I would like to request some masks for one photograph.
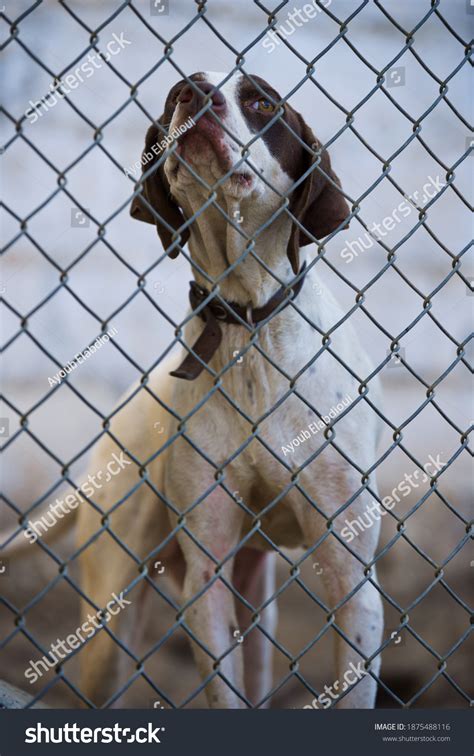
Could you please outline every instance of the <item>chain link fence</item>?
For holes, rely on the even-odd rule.
[[[442,399],[443,384],[451,375],[461,371],[467,375],[472,372],[467,353],[471,336],[451,332],[437,313],[436,305],[453,283],[461,284],[467,295],[471,293],[473,280],[466,271],[464,260],[473,243],[469,240],[462,246],[449,246],[433,222],[443,197],[450,192],[463,207],[473,212],[468,199],[457,185],[457,172],[472,153],[469,121],[457,104],[456,78],[467,68],[472,66],[471,47],[467,32],[472,19],[469,2],[465,10],[466,28],[454,28],[443,8],[447,4],[439,1],[417,3],[418,19],[414,25],[404,27],[399,20],[396,5],[380,1],[355,3],[347,14],[347,5],[315,1],[311,7],[331,25],[332,39],[314,57],[304,54],[288,30],[289,12],[294,8],[286,1],[272,7],[255,0],[252,10],[259,9],[259,22],[252,25],[247,44],[237,49],[219,26],[219,16],[212,18],[212,2],[196,2],[185,22],[177,24],[177,30],[170,34],[163,34],[160,19],[173,14],[173,0],[146,3],[130,2],[116,3],[112,12],[105,14],[98,25],[89,26],[86,9],[81,3],[59,1],[61,12],[67,15],[71,29],[75,26],[90,38],[86,49],[80,46],[65,67],[55,68],[48,64],[22,40],[22,27],[38,11],[41,1],[30,4],[17,16],[15,3],[8,3],[0,16],[10,29],[1,47],[19,46],[28,60],[28,68],[40,67],[55,84],[66,80],[86,54],[94,53],[111,75],[118,78],[122,85],[122,100],[102,119],[97,119],[89,112],[82,112],[72,97],[56,87],[56,100],[65,99],[61,107],[70,107],[76,118],[84,121],[91,135],[84,144],[83,149],[63,160],[44,150],[41,141],[37,142],[34,129],[28,123],[36,109],[29,110],[30,118],[1,107],[7,139],[3,140],[3,154],[19,145],[32,151],[38,161],[43,161],[56,178],[57,187],[43,192],[43,197],[25,214],[17,212],[14,198],[6,197],[1,209],[17,229],[6,240],[3,252],[6,259],[18,245],[27,242],[55,272],[58,281],[28,309],[17,308],[9,296],[9,286],[4,286],[2,292],[2,308],[7,315],[9,332],[2,346],[7,360],[19,339],[26,339],[59,372],[65,364],[31,326],[44,307],[61,297],[86,311],[96,325],[89,347],[110,329],[113,321],[133,308],[137,298],[145,298],[154,318],[166,319],[174,334],[156,359],[141,360],[121,344],[120,335],[109,343],[140,379],[140,390],[146,391],[172,414],[177,414],[147,387],[147,378],[175,346],[180,344],[186,352],[192,352],[192,346],[183,337],[183,327],[204,308],[206,301],[195,312],[176,319],[149,291],[150,283],[168,261],[168,253],[179,249],[182,272],[185,259],[191,268],[197,268],[188,250],[181,245],[183,230],[190,228],[203,210],[213,204],[236,231],[241,233],[237,219],[225,215],[225,209],[217,203],[217,189],[222,180],[209,187],[209,198],[206,204],[184,222],[178,233],[173,235],[168,249],[155,251],[151,264],[136,267],[109,239],[108,228],[121,215],[127,215],[132,198],[142,191],[142,179],[136,187],[133,177],[128,176],[128,194],[108,214],[101,216],[79,198],[70,187],[74,183],[70,179],[77,167],[91,152],[110,162],[122,176],[127,167],[117,158],[113,147],[108,144],[108,127],[129,108],[138,108],[143,122],[143,133],[157,115],[141,102],[141,89],[147,82],[159,80],[162,67],[171,66],[177,79],[186,79],[192,73],[178,64],[180,46],[191,32],[204,27],[233,58],[234,64],[228,71],[227,80],[240,71],[264,93],[253,78],[247,62],[253,50],[267,40],[294,56],[298,64],[299,76],[297,83],[286,91],[279,106],[297,96],[301,87],[309,85],[339,112],[339,127],[325,138],[323,147],[337,154],[338,144],[349,134],[358,142],[360,149],[367,151],[378,167],[375,179],[362,180],[362,189],[359,194],[345,194],[350,207],[351,237],[358,233],[374,237],[363,209],[366,201],[382,182],[388,182],[401,201],[407,198],[407,189],[394,176],[393,166],[414,144],[427,153],[438,168],[442,179],[439,190],[424,202],[415,201],[412,221],[409,228],[395,244],[380,237],[372,242],[383,253],[382,263],[360,284],[336,264],[330,254],[331,240],[341,238],[339,228],[323,241],[312,238],[313,244],[309,268],[327,269],[350,294],[350,302],[341,321],[335,325],[334,332],[347,321],[359,315],[368,320],[385,344],[385,355],[370,375],[356,376],[353,371],[332,348],[329,334],[324,333],[316,322],[311,324],[321,337],[322,348],[315,356],[316,361],[328,350],[359,382],[359,401],[368,403],[385,424],[389,436],[370,470],[362,469],[349,459],[361,477],[362,490],[367,489],[380,504],[381,499],[370,486],[370,477],[375,475],[379,467],[395,453],[402,453],[417,470],[424,471],[424,461],[406,440],[410,424],[414,424],[428,407],[435,414],[437,423],[447,424],[457,440],[442,469],[432,476],[425,491],[404,513],[388,511],[395,526],[391,537],[378,548],[372,564],[367,565],[366,580],[372,582],[370,567],[380,563],[403,544],[407,550],[413,550],[426,567],[424,587],[403,604],[386,588],[383,578],[377,586],[384,603],[398,617],[393,626],[393,633],[386,637],[374,657],[384,652],[402,632],[424,649],[431,659],[432,673],[418,682],[417,687],[405,700],[386,683],[382,672],[377,682],[391,705],[410,706],[423,705],[424,695],[442,678],[454,692],[458,706],[468,705],[470,698],[465,683],[450,671],[450,659],[466,647],[470,631],[470,609],[464,593],[454,588],[447,576],[451,564],[456,560],[473,537],[465,506],[443,492],[441,484],[461,455],[470,456],[468,433],[472,427],[469,420],[463,423],[453,418]],[[6,394],[3,398],[6,416],[3,428],[3,450],[8,453],[26,437],[46,455],[60,473],[52,485],[38,497],[21,507],[7,492],[2,495],[2,505],[8,524],[12,525],[13,519],[18,523],[4,547],[39,514],[60,485],[66,483],[73,489],[77,489],[77,480],[71,473],[71,468],[86,456],[101,437],[108,434],[122,451],[127,452],[127,446],[121,438],[110,433],[110,422],[117,410],[104,412],[99,402],[92,400],[86,391],[79,389],[70,376],[65,376],[58,385],[51,385],[31,402],[22,402]],[[145,681],[151,693],[171,707],[188,705],[197,700],[209,680],[205,680],[188,690],[182,689],[179,700],[172,699],[158,677],[145,672],[144,661],[160,651],[176,631],[185,632],[192,643],[198,643],[186,623],[186,609],[151,577],[143,567],[160,556],[161,544],[143,559],[132,553],[125,539],[113,531],[113,527],[107,519],[86,545],[63,556],[43,538],[38,538],[36,547],[51,561],[56,575],[45,581],[23,606],[17,603],[14,596],[1,595],[2,616],[9,628],[0,645],[5,660],[9,648],[20,636],[27,641],[28,655],[34,650],[41,656],[48,653],[47,646],[36,637],[34,617],[43,600],[63,582],[84,599],[88,599],[72,572],[79,556],[102,532],[107,531],[124,552],[124,558],[131,558],[136,562],[137,576],[131,585],[120,587],[126,597],[138,584],[145,583],[177,616],[164,630],[163,637],[141,658],[124,645],[105,623],[101,632],[107,633],[136,666],[136,671],[105,705],[112,705],[138,679]],[[315,647],[316,657],[320,640],[335,627],[332,615],[333,607],[329,606],[301,572],[317,555],[317,545],[313,544],[301,554],[295,555],[273,544],[285,566],[286,579],[282,581],[270,601],[280,600],[291,587],[297,585],[311,601],[317,605],[327,618],[319,631],[295,653],[277,637],[269,638],[279,656],[285,660],[287,673],[278,677],[262,703],[274,698],[290,680],[296,680],[313,696],[319,693],[314,681],[308,679],[298,666],[307,652]],[[84,404],[94,416],[96,429],[80,449],[70,456],[64,456],[44,442],[41,432],[34,430],[34,415],[45,409],[59,391],[72,393],[77,401]],[[98,243],[105,246],[118,266],[124,266],[136,282],[113,308],[106,313],[94,310],[77,292],[73,283],[75,270],[87,256],[94,254]],[[92,227],[98,236],[79,251],[68,264],[64,264],[34,233],[36,217],[59,197],[66,198],[72,208],[71,225]],[[126,62],[121,65],[103,51],[102,40],[109,37],[109,24],[120,27],[121,13],[132,13],[136,22],[142,24],[160,52],[155,63],[138,78],[129,78],[126,74]],[[317,73],[325,57],[331,55],[342,46],[346,46],[370,74],[372,82],[363,98],[350,108],[338,101],[322,83]],[[433,593],[442,590],[463,616],[464,630],[442,651],[418,632],[410,620]],[[409,126],[409,135],[398,143],[390,154],[376,148],[365,136],[358,126],[359,111],[373,98],[384,97],[384,107],[398,114]],[[395,362],[399,375],[406,370],[417,387],[417,404],[399,420],[372,402],[370,392],[371,383]],[[135,459],[135,463],[144,472],[143,485],[152,486],[146,475],[147,467],[181,436],[215,469],[216,487],[226,492],[253,522],[252,530],[268,541],[264,523],[265,513],[278,506],[283,494],[272,500],[256,520],[251,509],[228,486],[225,479],[226,468],[232,459],[220,466],[207,458],[186,433],[187,417],[178,416],[179,432],[165,440],[149,459]],[[414,313],[406,318],[401,329],[391,329],[374,314],[370,306],[371,292],[391,280],[394,275],[415,295],[418,304]],[[351,29],[355,27],[368,6],[396,33],[397,53],[387,56],[383,68],[373,65],[373,57],[355,45],[351,38]],[[456,519],[457,540],[441,560],[436,560],[410,533],[411,522],[419,517],[428,527],[434,500],[444,513]],[[436,350],[436,334],[443,335],[449,342],[450,359],[439,373],[428,380],[426,373],[404,353],[404,347],[419,324],[430,320],[431,349]],[[422,277],[411,278],[400,261],[403,251],[413,238],[421,233],[426,234],[430,246],[440,251],[444,261],[443,273],[432,287],[427,287]],[[437,93],[428,106],[413,113],[408,112],[393,93],[403,79],[405,70],[400,62],[410,55],[436,85]],[[437,23],[456,45],[458,63],[441,79],[417,50],[417,39],[425,25]],[[429,117],[442,108],[458,121],[466,136],[464,147],[454,161],[447,163],[430,145]],[[251,429],[245,445],[234,454],[238,456],[253,438],[258,443],[264,443],[259,434],[260,424],[277,408],[268,406],[264,415],[256,420],[249,417],[224,389],[222,379],[228,370],[237,368],[240,352],[219,374],[206,365],[214,377],[213,393],[224,395],[236,413],[244,417]],[[44,699],[60,680],[83,704],[90,705],[68,668],[72,659],[80,654],[80,649],[57,668],[48,681],[38,686],[29,705]],[[266,447],[277,463],[284,465],[293,473],[289,489],[296,487],[307,499],[312,500],[299,481],[300,473],[328,446],[342,452],[337,442],[338,417],[324,431],[325,442],[320,449],[295,471],[273,449]],[[245,252],[218,280],[208,280],[209,287],[223,306],[227,306],[218,291],[218,284],[250,255],[270,273],[274,274],[254,250],[255,240],[275,218],[271,217],[247,240]],[[249,333],[249,344],[245,351],[257,349],[276,370],[281,372],[281,367],[259,344],[258,338],[261,328],[242,323]],[[289,215],[295,223],[299,221],[291,212],[289,202],[298,182],[282,200],[281,212]],[[111,509],[125,507],[136,487],[118,501],[111,503]],[[299,396],[295,376],[288,376],[288,394]],[[163,156],[151,166],[145,169],[144,177],[153,174],[164,160]],[[182,518],[173,530],[172,535],[183,529],[193,538]],[[236,167],[249,163],[245,150],[247,146],[241,144],[242,156]],[[162,506],[173,508],[162,490],[158,494]],[[203,504],[200,492],[188,511]],[[135,394],[131,391],[119,408],[119,413]],[[232,550],[235,555],[247,541],[247,537]],[[315,169],[319,170],[320,152],[315,152]],[[211,106],[208,101],[196,118],[201,116]],[[349,544],[341,541],[351,554],[356,554]],[[84,506],[97,506],[91,497]],[[217,574],[205,589],[221,578]],[[351,255],[362,248],[353,244]],[[296,302],[290,304],[304,317]],[[351,643],[340,628],[336,628],[338,633]],[[200,70],[198,53],[194,70]],[[322,419],[318,408],[311,406],[312,410]],[[390,282],[384,296],[390,298]],[[89,601],[96,611],[104,609]],[[185,299],[184,288],[180,292],[181,301]],[[201,404],[190,414],[199,413]],[[160,92],[161,103],[167,92]],[[341,510],[351,505],[352,497]],[[325,538],[333,537],[330,528]],[[342,185],[345,190],[346,183],[342,174]],[[260,131],[253,140],[263,137]],[[167,132],[160,126],[164,138]],[[312,501],[313,506],[318,507],[318,502]],[[369,668],[371,659],[365,659]]]

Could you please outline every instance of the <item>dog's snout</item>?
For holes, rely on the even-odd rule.
[[[182,89],[178,98],[178,102],[185,106],[190,115],[193,116],[205,106],[206,97],[212,102],[211,109],[219,115],[223,115],[226,109],[226,101],[224,95],[210,83],[206,82],[198,82],[193,86],[189,84]]]

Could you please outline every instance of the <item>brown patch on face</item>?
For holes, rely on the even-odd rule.
[[[284,113],[261,137],[267,146],[272,156],[276,158],[286,173],[295,180],[303,173],[305,166],[305,151],[298,139],[283,125],[282,121],[286,122],[298,136],[302,136],[301,118],[288,104],[283,104]],[[252,78],[261,89],[261,92],[249,79],[243,78],[238,88],[238,103],[242,113],[252,132],[260,132],[275,115],[281,96],[261,77],[252,75]],[[270,102],[275,105],[275,111],[268,113],[263,113],[251,107],[251,103],[264,97],[269,96]]]

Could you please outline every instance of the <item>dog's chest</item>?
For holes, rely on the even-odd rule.
[[[318,419],[311,406],[324,409],[331,396],[336,394],[336,380],[327,381],[327,358],[321,358],[317,371],[310,363],[320,344],[320,334],[300,320],[295,329],[295,318],[289,313],[279,316],[261,330],[259,337],[252,345],[248,331],[243,327],[224,324],[222,342],[210,365],[217,372],[222,372],[221,391],[217,391],[211,379],[207,378],[187,387],[186,396],[191,407],[201,402],[207,391],[210,397],[202,406],[191,427],[199,443],[203,444],[210,455],[222,462],[242,446],[242,458],[248,464],[261,467],[268,454],[263,453],[262,441],[281,455],[281,447],[310,422]],[[215,429],[215,433],[209,433],[209,428]]]
[[[321,417],[327,416],[326,425],[358,397],[358,382],[341,364],[340,359],[353,364],[356,371],[363,375],[367,373],[367,367],[358,363],[361,353],[357,346],[357,338],[350,326],[346,324],[331,337],[331,350],[324,348],[322,336],[340,316],[338,312],[333,312],[328,299],[325,312],[315,305],[312,287],[307,282],[297,302],[306,318],[289,306],[259,330],[257,338],[241,325],[222,324],[222,340],[209,365],[220,377],[218,383],[206,370],[195,382],[179,382],[177,388],[177,405],[190,412],[187,429],[193,441],[217,464],[227,466],[228,459],[236,460],[231,464],[250,469],[268,479],[286,472],[278,460],[283,458],[291,471],[302,464],[326,441]],[[338,419],[337,430],[339,438],[357,421],[358,407],[346,418]],[[193,344],[202,330],[202,324],[196,318],[186,335],[186,342]]]
[[[301,349],[296,347],[282,321],[287,319],[281,315],[262,329],[258,337],[253,340],[245,329],[238,326],[228,325],[225,330],[216,362],[216,368],[220,370],[234,360],[233,366],[223,375],[223,387],[241,408],[243,412],[255,421],[259,420],[275,407],[289,389],[289,379],[298,369],[304,359],[304,354]]]

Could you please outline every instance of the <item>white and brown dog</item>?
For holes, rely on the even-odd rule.
[[[272,637],[276,637],[275,548],[301,548],[321,565],[335,641],[336,677],[341,680],[351,664],[365,663],[368,671],[336,705],[363,709],[374,705],[383,623],[382,604],[371,564],[378,538],[378,524],[358,535],[349,548],[341,534],[344,521],[361,515],[373,498],[366,489],[375,460],[380,421],[371,406],[380,403],[376,381],[364,384],[372,369],[352,327],[330,294],[314,296],[319,281],[313,266],[306,272],[299,249],[347,224],[349,211],[327,154],[303,119],[260,77],[200,72],[171,88],[162,118],[147,131],[145,150],[154,159],[147,163],[132,206],[132,216],[156,226],[164,248],[174,257],[188,240],[194,275],[193,310],[181,341],[186,345],[178,357],[163,362],[122,401],[97,449],[91,467],[97,471],[121,448],[132,462],[94,496],[95,507],[84,501],[78,511],[82,569],[82,591],[100,606],[135,582],[150,588],[146,568],[159,560],[183,591],[179,621],[188,629],[198,670],[211,708],[240,708],[268,705],[272,684]],[[119,688],[120,660],[131,662],[123,648],[137,642],[146,621],[143,603],[137,599],[108,626],[123,644],[122,648],[102,630],[81,651],[83,675],[80,688],[95,704],[103,704]],[[304,434],[299,445],[289,443],[349,394],[352,402],[324,431]],[[165,133],[185,123],[191,115],[196,122],[165,155],[157,148]],[[236,642],[235,628],[246,637],[243,643]],[[289,566],[288,581],[299,577]],[[126,543],[128,555],[114,536]],[[92,610],[84,601],[84,615]]]

